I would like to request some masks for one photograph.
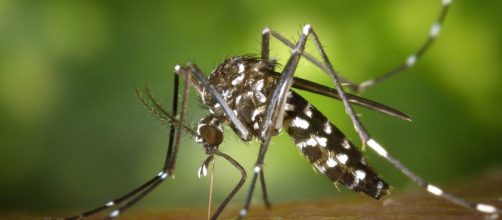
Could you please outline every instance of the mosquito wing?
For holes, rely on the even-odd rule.
[[[384,105],[380,103],[347,93],[346,94],[349,102],[353,104],[385,114],[394,117],[407,121],[411,121],[411,117],[404,113],[394,108]],[[336,89],[312,82],[301,78],[295,77],[292,87],[298,89],[307,91],[336,99],[341,100],[341,99]],[[275,72],[270,72],[271,75],[276,78],[280,77],[280,74]]]

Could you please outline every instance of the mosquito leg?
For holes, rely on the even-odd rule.
[[[445,199],[451,202],[470,209],[476,210],[482,213],[498,215],[496,214],[502,214],[502,210],[491,205],[479,203],[472,202],[465,199],[445,192],[441,189],[436,186],[431,184],[427,182],[422,178],[414,173],[406,167],[399,161],[392,156],[378,143],[373,139],[369,139],[367,145],[396,168],[409,178],[419,186],[428,192],[434,195]]]
[[[66,218],[64,219],[78,219],[83,217],[87,217],[109,208],[116,206],[120,206],[123,202],[129,200],[129,202],[117,209],[116,209],[110,213],[109,218],[115,218],[122,212],[131,206],[145,196],[165,179],[170,175],[172,175],[173,170],[168,170],[169,164],[175,162],[171,158],[175,157],[176,151],[172,151],[172,149],[176,149],[176,145],[179,145],[179,136],[180,131],[176,132],[173,131],[177,126],[181,128],[180,125],[183,125],[183,117],[180,117],[177,125],[171,123],[170,136],[166,158],[163,169],[158,175],[153,177],[145,183],[126,194],[109,202],[104,205],[88,211],[82,213],[78,215]],[[178,110],[178,84],[179,80],[176,74],[174,84],[174,95],[172,111],[175,115]],[[179,116],[183,116],[186,109],[186,99],[188,95],[187,82],[185,86],[185,91],[183,95],[182,109]],[[173,139],[174,134],[172,133],[176,133],[176,135]],[[176,142],[172,141],[176,139]]]
[[[271,209],[272,206],[269,200],[267,191],[265,178],[263,168],[260,172],[260,180],[262,192],[263,198],[263,200],[267,209]]]
[[[178,74],[174,74],[174,86],[173,99],[172,110],[172,114],[177,114],[178,104],[178,96],[179,80],[179,76]],[[167,165],[167,161],[172,157],[173,151],[173,142],[175,138],[175,135],[176,127],[171,124],[170,129],[169,138],[169,142],[165,160]],[[177,127],[180,128],[184,125],[183,124],[177,123],[181,126]],[[163,168],[164,171],[167,167],[166,164]],[[149,91],[148,93],[151,98],[151,95]],[[186,91],[189,88],[185,88]]]
[[[135,189],[128,193],[118,198],[112,200],[104,205],[82,213],[78,215],[65,218],[67,220],[72,220],[90,216],[109,208],[113,206],[121,204],[124,201],[128,199],[137,194],[137,193],[142,191],[156,181],[159,177],[160,176],[156,176],[154,177]]]
[[[443,24],[448,11],[449,7],[453,0],[442,0],[442,8],[439,16],[437,20],[431,27],[430,32],[428,38],[425,43],[421,45],[417,51],[411,55],[402,63],[396,67],[385,73],[373,79],[367,80],[361,83],[356,83],[349,80],[339,75],[338,77],[343,84],[348,86],[352,91],[357,92],[362,92],[368,88],[378,84],[386,80],[407,70],[416,64],[417,60],[422,57],[425,52],[429,49],[432,44],[437,38]],[[327,73],[329,72],[326,66],[320,61],[307,52],[305,52],[301,55]],[[290,41],[286,38],[280,34],[274,31],[270,31],[270,34],[291,49],[295,49],[295,44]]]
[[[305,24],[301,37],[286,64],[280,78],[268,103],[264,120],[263,129],[262,133],[260,134],[261,138],[261,143],[258,157],[255,165],[250,187],[248,193],[244,206],[240,212],[239,219],[247,215],[258,176],[261,172],[265,156],[272,136],[278,133],[282,126],[285,110],[285,103],[287,99],[287,92],[290,88],[292,83],[294,73],[298,64],[300,58],[305,48],[305,45],[308,37],[311,33],[311,26]]]
[[[268,28],[265,28],[262,32],[262,40],[261,59],[264,60],[268,60],[270,59],[269,55],[270,45],[270,31],[272,31]],[[262,192],[263,200],[266,208],[269,209],[271,208],[271,204],[269,200],[267,191],[265,178],[263,169],[261,169],[259,179],[260,177],[260,181]]]
[[[270,41],[270,32],[271,30],[269,28],[265,28],[262,32],[262,38],[261,59],[264,60],[269,60]]]
[[[240,189],[244,183],[247,177],[247,175],[243,167],[236,161],[231,157],[219,151],[215,151],[215,155],[222,157],[232,164],[241,174],[241,178],[240,180],[234,188],[224,200],[220,205],[210,219],[214,220],[218,218],[218,217],[230,201]]]
[[[353,125],[361,140],[364,146],[366,142],[370,139],[368,133],[360,121],[349,101],[346,94],[343,89],[339,78],[339,74],[334,70],[332,65],[327,56],[321,44],[317,35],[313,29],[310,29],[312,36],[314,42],[322,58],[323,62],[326,67],[328,71],[328,75],[332,78],[333,84],[335,84],[336,89],[342,101],[347,113],[352,121]]]
[[[174,137],[174,142],[170,138],[168,149],[172,149],[172,155],[167,154],[168,158],[167,157],[162,171],[160,172],[156,181],[155,181],[137,196],[131,200],[121,207],[112,211],[108,218],[111,219],[116,217],[123,212],[139,201],[148,194],[165,180],[169,176],[173,176],[174,172],[177,154],[179,148],[181,136],[181,129],[178,129]],[[171,128],[174,127],[182,128],[184,125],[184,120],[185,116],[189,90],[191,75],[185,72],[185,82],[184,91],[182,97],[182,101],[181,110],[179,114],[179,119],[177,125],[171,124]],[[177,96],[177,88],[175,88],[175,93]],[[177,72],[180,69],[175,68]],[[179,76],[176,73],[175,77]],[[174,99],[177,101],[177,98]]]
[[[441,28],[443,24],[448,11],[449,7],[453,0],[442,0],[442,8],[437,20],[432,24],[427,40],[419,48],[416,52],[412,54],[402,63],[396,67],[385,73],[380,75],[373,79],[367,80],[363,82],[356,85],[351,85],[352,89],[358,92],[362,92],[368,88],[376,85],[384,81],[405,71],[414,66],[418,59],[420,59],[423,55],[430,47],[437,38],[440,32]]]
[[[201,93],[201,91],[209,91],[215,100],[220,104],[222,109],[229,119],[229,123],[232,123],[237,130],[239,135],[241,139],[246,140],[251,140],[251,134],[249,131],[238,118],[218,92],[214,87],[214,86],[209,84],[202,73],[199,69],[195,64],[188,64],[188,67],[185,69],[178,66],[175,68],[180,72],[187,72],[194,76],[196,80],[192,81],[192,85]],[[239,183],[237,187],[232,192],[225,200],[222,205],[218,208],[213,216],[218,216],[226,205],[237,191],[237,190],[241,188],[242,184],[243,183]],[[218,156],[221,156],[225,158],[233,164],[241,171],[240,165],[236,166],[232,161],[234,160],[222,155]],[[257,181],[255,180],[253,184]]]
[[[345,108],[353,123],[357,132],[363,141],[363,145],[367,145],[413,181],[419,186],[423,188],[428,192],[432,194],[443,198],[458,205],[473,209],[483,213],[492,214],[502,213],[501,211],[495,207],[490,205],[471,202],[459,197],[447,193],[435,186],[428,183],[419,176],[414,173],[389,154],[384,148],[373,139],[370,136],[358,118],[349,102],[337,76],[337,74],[334,70],[315,32],[312,29],[312,37],[327,68],[328,66],[329,73],[344,104]]]
[[[177,155],[180,143],[181,135],[181,129],[184,125],[184,122],[187,105],[188,100],[189,88],[190,85],[192,80],[191,81],[191,76],[187,71],[185,74],[184,72],[185,81],[184,90],[182,98],[182,106],[181,110],[179,114],[179,118],[177,127],[180,128],[176,133],[175,138],[174,144],[172,148],[172,153],[171,155],[167,154],[168,157],[165,164],[164,168],[169,174],[173,174],[175,167]],[[176,65],[175,69],[176,73],[179,69]],[[175,74],[176,76],[179,74]],[[172,129],[173,125],[171,125]],[[177,91],[176,94],[174,95],[177,95]],[[170,144],[171,146],[171,141]]]
[[[309,61],[318,67],[325,72],[329,72],[326,66],[320,61],[316,58],[307,52],[304,51],[301,55]],[[269,34],[293,50],[296,46],[296,45],[289,40],[288,39],[277,32],[272,30],[269,30]],[[349,86],[353,85],[357,85],[357,84],[341,76],[339,76],[340,80],[345,84],[348,84]]]

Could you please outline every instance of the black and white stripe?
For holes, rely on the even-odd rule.
[[[283,124],[284,128],[292,138],[299,149],[308,159],[316,169],[327,176],[331,181],[343,184],[350,189],[357,192],[363,192],[373,198],[377,199],[388,194],[388,186],[367,163],[362,154],[346,137],[337,127],[330,123],[326,117],[297,93],[291,90],[287,100],[287,106],[295,106],[286,109],[286,115]]]

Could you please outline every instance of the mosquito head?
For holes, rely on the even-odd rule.
[[[209,115],[202,119],[199,123],[197,130],[197,135],[196,142],[201,143],[203,146],[205,151],[208,155],[212,154],[216,151],[223,140],[223,128],[219,120],[213,115]]]

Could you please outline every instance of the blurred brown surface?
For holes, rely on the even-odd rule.
[[[392,195],[379,201],[375,201],[363,196],[356,196],[347,198],[329,199],[317,201],[280,204],[273,204],[273,209],[268,211],[258,204],[253,206],[247,219],[482,219],[487,216],[468,210],[418,190],[400,192],[394,191]],[[448,191],[473,201],[487,203],[502,207],[502,170],[499,169],[465,181],[459,182],[458,186],[450,186]],[[177,209],[155,210],[133,208],[118,219],[157,219],[161,220],[190,219],[207,219],[207,210],[203,208],[189,209]],[[24,214],[2,213],[0,219],[40,219],[44,217],[38,214],[32,215]],[[240,208],[236,202],[224,211],[220,219],[234,219]],[[101,215],[91,219],[101,219],[103,215]]]

